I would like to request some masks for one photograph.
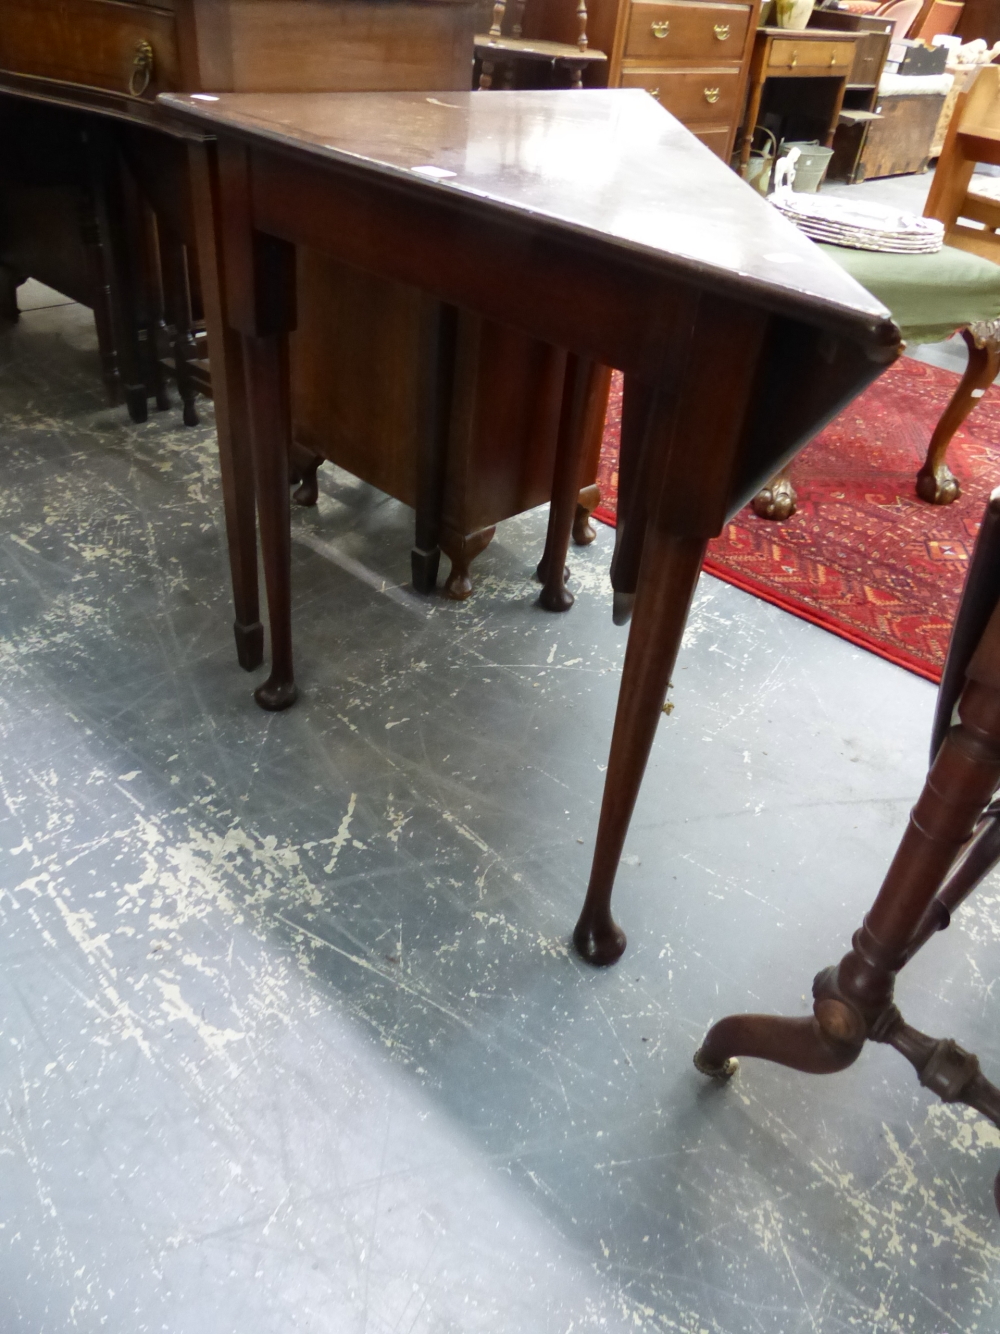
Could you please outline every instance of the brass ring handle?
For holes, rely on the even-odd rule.
[[[154,61],[154,54],[152,46],[147,40],[143,39],[136,44],[133,64],[128,86],[129,93],[134,97],[141,97],[148,88],[153,77]]]
[[[797,51],[794,51],[791,58],[789,62],[789,67],[794,68],[797,64]]]
[[[720,41],[724,41],[728,39],[730,35],[730,24],[716,24],[713,29],[716,39]]]
[[[837,53],[835,50],[831,55],[829,63],[832,68],[837,62]]]
[[[703,90],[705,99],[708,103],[713,104],[718,101],[720,94],[720,90],[717,86],[716,88],[706,88]]]
[[[651,22],[651,30],[655,38],[659,39],[663,39],[668,36],[670,26],[669,21],[663,20]]]

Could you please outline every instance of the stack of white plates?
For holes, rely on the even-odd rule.
[[[771,203],[812,239],[851,248],[891,253],[934,253],[942,248],[944,230],[942,222],[906,213],[879,204],[856,202],[837,196],[805,194],[782,190],[771,196]]]

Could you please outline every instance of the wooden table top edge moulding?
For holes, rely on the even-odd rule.
[[[899,354],[899,334],[887,312],[658,105],[639,91],[270,96],[164,97],[170,111],[216,141],[193,143],[206,245],[214,239],[225,320],[241,336],[271,634],[271,675],[256,695],[261,706],[280,710],[296,700],[291,637],[287,352],[294,321],[295,247],[317,247],[344,263],[414,285],[424,294],[425,358],[420,429],[426,478],[434,478],[447,447],[456,322],[467,312],[511,326],[566,351],[566,371],[545,555],[547,578],[562,578],[583,451],[578,426],[589,365],[595,360],[625,371],[619,522],[611,574],[616,620],[632,617],[588,894],[573,938],[583,958],[605,965],[620,957],[626,941],[610,912],[612,886],[708,540],[769,476]],[[429,485],[421,502],[432,518],[441,496]],[[725,393],[720,393],[719,344],[726,348]]]

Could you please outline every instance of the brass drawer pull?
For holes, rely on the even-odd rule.
[[[658,99],[660,92],[660,88],[656,87],[648,90],[650,95]]]
[[[670,26],[669,21],[663,20],[651,22],[651,30],[655,38],[660,39],[664,39],[668,36]]]
[[[722,42],[729,38],[731,29],[729,24],[716,24],[713,29],[716,39]]]
[[[706,88],[703,90],[705,99],[708,103],[713,104],[718,101],[720,94],[720,90],[717,86],[716,88]]]
[[[831,68],[836,65],[838,57],[838,53],[835,49],[830,57],[829,63]]]
[[[140,40],[136,45],[132,69],[128,86],[129,93],[134,97],[141,97],[146,91],[149,86],[153,76],[154,64],[154,53],[151,44],[146,40]]]
[[[793,68],[797,66],[798,58],[798,54],[796,49],[793,53],[791,58],[789,62],[789,68]]]

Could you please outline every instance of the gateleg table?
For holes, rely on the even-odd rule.
[[[418,544],[434,547],[440,520],[460,325],[468,314],[490,318],[566,350],[567,358],[547,540],[540,570],[543,600],[558,603],[578,489],[588,368],[595,362],[622,369],[625,377],[619,523],[612,572],[615,620],[631,622],[589,888],[573,940],[583,957],[598,965],[616,961],[626,940],[611,914],[612,886],[707,542],[788,458],[899,355],[899,334],[888,313],[642,90],[552,92],[166,95],[161,99],[191,130],[201,272],[214,280],[225,321],[243,339],[248,410],[270,622],[271,675],[255,694],[262,707],[279,710],[295,702],[290,593],[288,335],[295,326],[295,248],[305,245],[361,270],[411,284],[424,294]]]

